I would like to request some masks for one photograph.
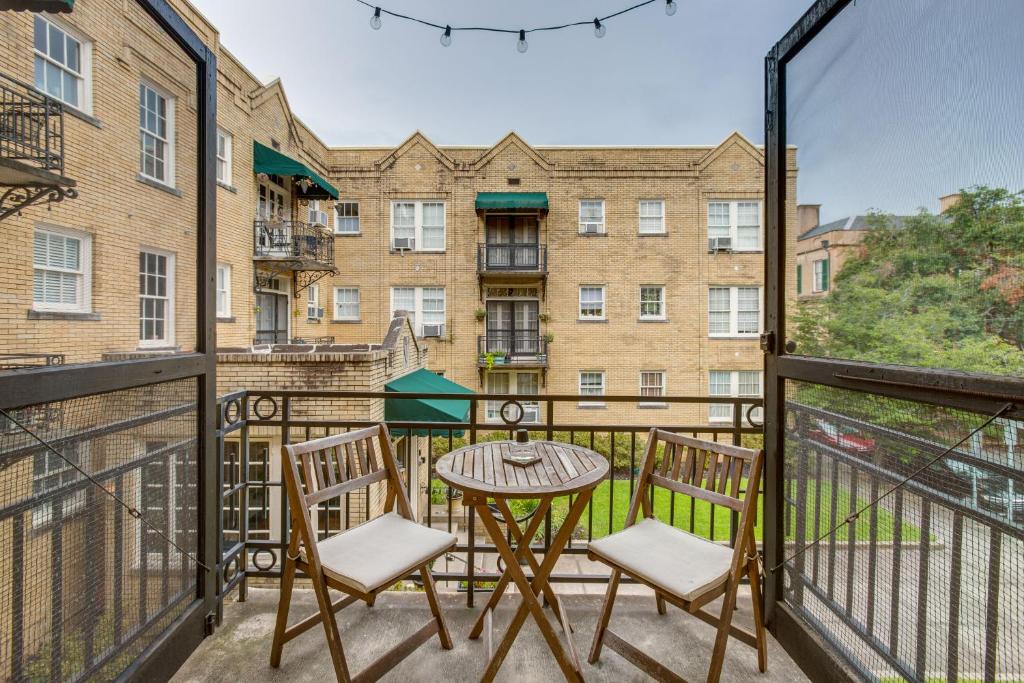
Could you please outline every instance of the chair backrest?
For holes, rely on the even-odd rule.
[[[382,481],[387,482],[387,493],[384,506],[386,512],[393,510],[396,502],[401,516],[412,519],[411,509],[402,484],[389,433],[384,424],[296,444],[285,445],[283,469],[285,486],[292,511],[293,527],[302,532],[302,541],[308,546],[315,543],[310,516],[310,508],[360,488]]]
[[[753,547],[754,542],[753,531],[764,458],[764,451],[699,439],[656,429],[650,431],[645,455],[637,487],[626,521],[626,527],[633,524],[642,509],[645,518],[654,516],[650,494],[650,486],[659,487],[735,511],[740,515],[735,546],[734,565],[746,549]],[[658,444],[663,444],[663,455],[659,465],[657,460]]]

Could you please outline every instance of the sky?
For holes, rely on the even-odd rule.
[[[528,35],[529,50],[524,54],[516,52],[516,35],[456,32],[450,47],[440,45],[441,31],[384,15],[380,31],[369,27],[373,10],[352,0],[191,0],[220,31],[222,44],[264,82],[280,76],[293,110],[329,145],[396,145],[418,129],[437,144],[488,145],[515,129],[531,144],[633,144],[666,145],[715,144],[736,129],[759,144],[763,137],[763,60],[766,53],[810,4],[810,0],[679,0],[677,14],[667,17],[661,0],[607,22],[607,35],[598,40],[589,26]],[[446,25],[484,25],[506,28],[567,23],[607,15],[635,4],[635,0],[377,0],[383,8]]]

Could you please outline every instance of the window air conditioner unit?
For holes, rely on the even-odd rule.
[[[709,252],[732,251],[731,237],[716,237],[714,238],[709,238],[708,243]]]
[[[414,247],[414,238],[393,238],[393,250],[400,251],[412,250]]]
[[[582,232],[585,234],[600,234],[601,230],[600,231],[601,225],[597,223],[587,223],[583,224],[583,228]]]
[[[325,316],[324,310],[323,308],[317,308],[315,312],[316,313],[315,318],[317,319],[321,319]]]
[[[327,227],[327,212],[320,210],[311,210],[309,213],[309,223],[313,225],[318,225],[323,227]]]
[[[439,338],[443,335],[444,329],[444,324],[424,324],[422,327],[422,337],[427,338]]]

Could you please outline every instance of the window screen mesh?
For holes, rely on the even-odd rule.
[[[11,680],[112,679],[122,672],[196,598],[198,573],[195,562],[167,542],[55,454],[48,451],[12,422],[0,417],[0,607],[0,678]],[[13,410],[10,414],[87,472],[105,488],[139,510],[147,521],[195,557],[198,547],[197,381],[187,379]]]
[[[1024,422],[1000,418],[844,527],[802,552],[804,547],[972,432],[988,418],[984,415],[799,382],[786,383],[786,438],[784,455],[785,601],[869,680],[1018,680],[1024,677],[1024,541],[1024,473],[1020,444],[1024,434]]]

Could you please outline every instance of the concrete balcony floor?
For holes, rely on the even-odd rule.
[[[225,605],[223,626],[201,644],[173,679],[177,683],[197,681],[231,682],[242,681],[334,681],[334,676],[321,627],[309,630],[285,646],[281,668],[272,670],[268,662],[278,596],[277,588],[250,588],[246,603],[230,602]],[[691,682],[705,679],[715,632],[712,627],[669,605],[667,616],[658,617],[653,596],[645,587],[622,585],[612,617],[611,628]],[[486,647],[483,639],[471,641],[466,637],[489,594],[477,593],[475,609],[466,608],[466,595],[447,591],[440,596],[455,648],[444,652],[435,637],[425,643],[382,679],[389,681],[478,681],[485,668]],[[431,618],[424,594],[416,592],[388,592],[381,594],[372,609],[357,603],[339,613],[339,626],[350,670],[353,675]],[[643,681],[651,679],[606,647],[597,665],[585,663],[603,597],[572,590],[577,584],[557,585],[574,629],[573,637],[587,681]],[[499,672],[498,681],[564,681],[536,625],[529,617]],[[722,681],[798,683],[807,679],[770,635],[767,674],[758,673],[754,650],[734,640],[728,646]],[[506,594],[495,613],[495,647],[520,600],[517,594]],[[292,599],[291,624],[316,610],[313,590],[296,589]],[[735,622],[750,627],[749,594],[742,590]],[[560,635],[561,631],[549,610],[545,610]],[[716,614],[718,602],[709,606]]]

